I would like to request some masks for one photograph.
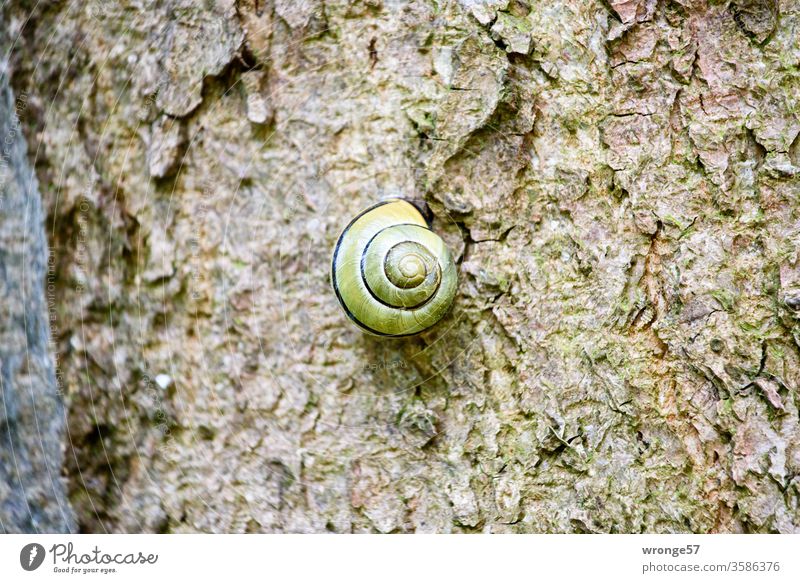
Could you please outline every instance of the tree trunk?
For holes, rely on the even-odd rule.
[[[49,352],[48,302],[45,298],[45,284],[51,284],[41,202],[35,177],[28,163],[20,119],[26,108],[27,97],[24,93],[15,98],[10,88],[5,56],[8,45],[4,33],[0,31],[0,170],[0,532],[32,532],[69,531],[74,525],[61,476],[64,410],[57,391],[56,376]]]
[[[63,377],[68,416],[66,472],[70,499],[82,531],[345,532],[800,532],[800,143],[800,6],[793,0],[661,0],[446,1],[132,0],[118,3],[12,2],[4,24],[16,42],[12,55],[14,89],[29,100],[23,123],[44,202],[57,287],[54,356]],[[339,232],[360,209],[388,194],[425,198],[460,267],[454,309],[440,324],[412,339],[382,340],[366,336],[347,323],[329,286],[330,256]]]

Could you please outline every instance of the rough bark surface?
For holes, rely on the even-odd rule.
[[[47,250],[41,201],[34,173],[29,164],[20,119],[26,107],[26,95],[14,96],[9,85],[5,36],[0,31],[0,533],[68,531],[75,527],[61,476],[64,410],[57,392],[56,378],[49,351],[49,335],[45,289]]]
[[[670,0],[436,1],[141,0],[117,2],[12,3],[13,84],[30,98],[25,125],[45,204],[59,284],[56,356],[66,395],[69,497],[84,531],[587,532],[797,532],[800,528],[800,141],[800,7],[795,0]],[[391,342],[364,336],[348,324],[328,287],[329,255],[339,231],[360,208],[391,193],[425,197],[459,262],[459,291],[451,315],[421,337]]]

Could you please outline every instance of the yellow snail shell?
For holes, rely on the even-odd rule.
[[[442,239],[431,230],[424,216],[415,205],[404,199],[389,199],[378,203],[361,212],[348,224],[339,237],[333,254],[331,280],[337,299],[350,320],[367,333],[382,336],[406,336],[416,334],[434,325],[448,312],[456,292],[457,274],[454,262]]]

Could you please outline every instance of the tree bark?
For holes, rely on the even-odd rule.
[[[0,169],[0,532],[31,532],[70,531],[74,524],[61,475],[64,411],[57,389],[55,372],[48,349],[50,340],[45,285],[48,252],[43,225],[44,218],[35,176],[27,161],[26,146],[20,125],[20,114],[25,111],[27,98],[24,93],[15,98],[10,88],[7,68],[5,35],[0,33]]]
[[[58,285],[55,356],[63,375],[68,421],[66,472],[71,502],[82,531],[167,532],[800,532],[800,264],[798,258],[800,199],[800,8],[794,0],[668,0],[441,1],[131,0],[118,3],[11,3],[8,26],[19,39],[12,56],[14,89],[30,97],[25,123],[41,188]],[[380,341],[350,327],[328,285],[330,255],[339,231],[360,209],[388,194],[424,198],[459,264],[459,289],[453,310],[439,325],[415,338]]]

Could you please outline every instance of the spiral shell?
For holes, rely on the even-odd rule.
[[[431,231],[423,215],[415,205],[403,199],[389,199],[381,202],[363,211],[352,220],[339,237],[333,254],[331,278],[334,290],[341,306],[349,318],[365,332],[382,336],[404,336],[416,334],[438,322],[448,311],[455,295],[457,281],[456,268],[449,252],[441,238]]]

